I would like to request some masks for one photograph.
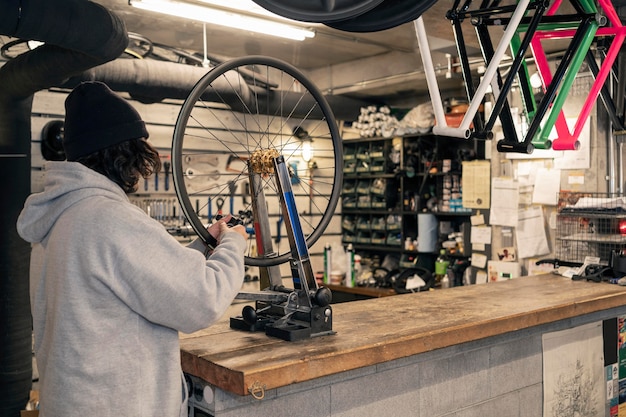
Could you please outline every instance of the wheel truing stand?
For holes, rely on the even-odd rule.
[[[332,329],[331,291],[325,287],[318,287],[311,265],[308,249],[296,207],[289,174],[284,158],[274,149],[254,152],[248,163],[251,190],[255,225],[255,231],[259,256],[271,257],[275,255],[271,238],[268,212],[262,188],[262,179],[270,174],[275,173],[282,213],[286,225],[287,235],[291,250],[290,265],[294,289],[284,287],[278,265],[261,268],[261,282],[268,281],[269,287],[259,292],[240,293],[236,298],[256,301],[255,307],[245,306],[241,315],[230,319],[231,328],[250,331],[265,331],[267,335],[291,341],[335,333]]]

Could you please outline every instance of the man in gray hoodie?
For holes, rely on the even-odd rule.
[[[86,82],[75,88],[65,101],[66,112],[64,145],[67,161],[45,163],[45,190],[28,198],[16,226],[21,237],[32,243],[30,285],[36,357],[40,378],[40,417],[88,416],[186,416],[186,391],[181,370],[178,332],[193,332],[207,327],[221,317],[241,287],[244,274],[245,227],[241,226],[230,228],[222,221],[208,228],[219,243],[208,259],[206,246],[200,240],[185,248],[164,227],[130,202],[127,194],[136,191],[139,180],[160,170],[159,154],[146,140],[148,136],[144,122],[132,106],[101,82]]]

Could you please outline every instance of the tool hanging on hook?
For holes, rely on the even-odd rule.
[[[234,203],[235,193],[237,189],[237,183],[233,180],[234,181],[229,181],[228,185],[230,194],[230,202],[229,200],[230,206],[230,214],[234,213]]]
[[[248,203],[247,196],[251,195],[250,194],[250,185],[248,181],[243,182],[242,201],[244,206],[244,210],[247,207]]]
[[[223,215],[223,206],[225,202],[225,201],[223,198],[219,197],[216,199],[217,213],[219,215]]]
[[[168,160],[163,163],[164,173],[164,187],[165,191],[169,191],[169,182],[170,168],[171,164]],[[169,160],[169,155],[168,158]]]
[[[284,219],[282,215],[280,215],[278,219],[276,224],[277,228],[276,236],[275,238],[275,242],[276,244],[280,244],[281,238],[281,229]]]

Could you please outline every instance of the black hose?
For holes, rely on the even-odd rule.
[[[30,121],[31,97],[19,100],[0,99],[0,138],[23,138],[11,143],[3,139],[0,145],[0,153],[4,156],[0,165],[0,178],[11,179],[0,182],[0,194],[6,196],[0,206],[1,231],[0,236],[0,416],[17,416],[28,400],[32,382],[31,314],[30,310],[28,276],[30,252],[30,246],[18,236],[15,226],[20,211],[26,198],[30,192]]]
[[[0,178],[9,179],[0,183],[0,194],[6,197],[0,207],[0,416],[17,417],[26,405],[32,385],[32,329],[29,296],[29,277],[30,245],[18,237],[15,225],[25,200],[31,191],[31,123],[32,99],[35,92],[52,86],[75,74],[113,59],[120,55],[127,46],[128,38],[123,21],[96,3],[82,0],[2,0],[0,4],[0,34],[28,40],[40,40],[47,44],[10,60],[0,68]]]

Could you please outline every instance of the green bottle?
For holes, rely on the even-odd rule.
[[[332,255],[331,248],[330,244],[326,244],[324,250],[324,267],[323,280],[324,284],[330,284],[331,279],[332,263]]]
[[[449,266],[449,261],[445,249],[440,249],[440,253],[435,262],[435,285],[440,285],[442,278],[446,275],[448,266]]]

